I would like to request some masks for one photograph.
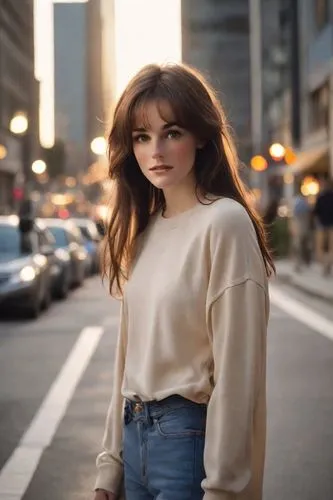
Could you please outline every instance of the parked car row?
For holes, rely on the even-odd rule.
[[[21,311],[26,317],[36,318],[42,310],[49,307],[53,298],[62,299],[66,298],[71,289],[82,285],[86,277],[99,271],[99,246],[101,238],[93,222],[85,219],[70,220],[54,219],[28,219],[12,215],[10,216],[0,216],[0,313],[12,307],[15,312]]]

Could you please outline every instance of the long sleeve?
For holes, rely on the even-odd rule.
[[[123,439],[123,418],[124,402],[121,392],[124,374],[124,370],[127,334],[126,329],[126,322],[124,310],[124,305],[122,303],[120,324],[115,359],[113,386],[113,391],[110,405],[108,410],[103,441],[103,451],[98,456],[96,462],[98,473],[95,485],[95,489],[100,488],[118,494],[121,488],[121,484],[123,479],[122,443]]]
[[[251,279],[245,279],[239,283],[229,287],[216,297],[209,310],[209,328],[212,344],[214,363],[214,387],[208,407],[205,452],[204,458],[205,462],[206,478],[203,482],[204,500],[261,500],[261,493],[265,446],[265,409],[266,333],[269,307],[267,293],[264,286]]]

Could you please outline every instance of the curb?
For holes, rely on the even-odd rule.
[[[297,279],[297,275],[296,277],[291,274],[287,273],[279,272],[277,271],[276,277],[277,281],[288,284],[301,291],[309,295],[326,301],[329,303],[333,303],[333,286],[332,289],[332,293],[326,291],[318,288],[319,287],[309,285],[305,285]]]

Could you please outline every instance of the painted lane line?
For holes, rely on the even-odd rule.
[[[291,297],[273,285],[270,285],[270,297],[272,304],[278,307],[297,320],[313,330],[316,331],[327,338],[333,341],[333,322],[324,317],[301,302]]]
[[[62,368],[25,433],[22,437],[18,446],[9,458],[0,472],[0,498],[8,498],[8,500],[21,500],[36,470],[44,450],[51,442],[71,400],[76,388],[92,357],[104,332],[103,327],[87,327],[83,329]]]

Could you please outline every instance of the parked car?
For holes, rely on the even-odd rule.
[[[52,282],[51,283],[52,297],[59,299],[63,299],[67,297],[72,282],[71,273],[71,261],[69,251],[63,248],[57,248],[55,238],[45,224],[42,219],[37,219],[36,224],[43,230],[48,242],[54,249],[54,257],[51,269]]]
[[[83,284],[86,272],[88,257],[80,231],[76,225],[71,220],[54,219],[42,219],[43,222],[52,234],[55,240],[55,245],[57,250],[62,250],[68,253],[70,260],[70,287],[79,286]],[[58,258],[61,254],[57,251]]]
[[[98,272],[100,267],[99,261],[100,257],[99,251],[100,249],[101,237],[94,222],[87,218],[72,218],[73,221],[79,228],[84,241],[85,247],[87,252],[90,257],[89,269],[88,270],[89,274],[94,274]]]
[[[52,267],[54,263],[54,249],[46,236],[45,231],[32,220],[24,221],[14,214],[10,216],[0,216],[0,307],[5,308],[12,307],[23,312],[27,317],[36,318],[42,309],[46,309],[50,305],[51,299]]]

